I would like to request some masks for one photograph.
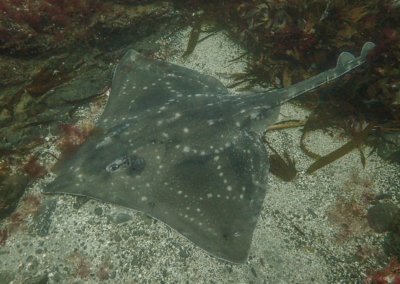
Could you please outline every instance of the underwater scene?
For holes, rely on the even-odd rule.
[[[169,0],[0,0],[0,284],[89,283],[261,283],[345,283],[378,284],[400,283],[400,2],[392,0],[331,1],[327,0]]]

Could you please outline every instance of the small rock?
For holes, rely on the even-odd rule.
[[[141,220],[144,221],[144,225],[151,226],[153,223],[155,219],[154,219],[146,214],[141,214],[140,217]]]
[[[254,268],[252,266],[251,269],[251,273],[255,276],[253,277],[258,277]]]
[[[47,199],[36,214],[34,218],[34,222],[36,223],[36,230],[38,235],[43,237],[49,234],[49,232],[52,220],[52,216],[56,208],[57,203],[57,199]]]
[[[394,215],[399,211],[399,209],[395,204],[389,203],[380,203],[374,206],[373,206],[368,210],[366,218],[367,218],[369,226],[378,233],[383,233],[389,230],[391,226],[393,219]]]
[[[97,277],[98,276],[100,280],[107,280],[109,279],[109,275],[106,269],[102,267],[102,269],[101,267],[97,273]]]
[[[132,258],[131,265],[134,266],[138,266],[140,268],[142,264],[140,260],[137,256],[135,256]]]
[[[47,284],[48,282],[48,277],[46,273],[45,275],[44,275],[33,277],[24,281],[23,284]]]
[[[310,215],[314,218],[317,218],[318,216],[312,209],[308,208],[307,210]]]
[[[115,234],[114,238],[116,242],[120,242],[122,239],[120,235],[119,234]]]
[[[7,206],[0,206],[0,221],[7,217],[13,212],[17,205],[19,200],[23,194],[27,185],[29,181],[28,177],[22,174],[12,175],[6,172],[4,176],[0,176],[1,180],[2,178],[1,189],[0,204],[7,204]]]
[[[143,230],[138,230],[132,231],[131,235],[134,236],[139,236],[148,235],[145,230],[141,229]]]
[[[179,255],[183,258],[188,258],[189,256],[189,254],[186,250],[180,249]]]
[[[116,272],[114,271],[113,270],[110,274],[109,278],[111,279],[115,279],[116,275]]]
[[[400,137],[400,132],[395,132],[393,133],[384,133],[382,136],[382,140],[381,138],[377,149],[377,153],[382,159],[387,160],[389,160],[395,162],[399,164],[400,162],[399,155],[400,157],[400,143],[399,145]]]
[[[400,209],[393,217],[392,222],[390,227],[390,231],[391,231],[399,235],[400,235]]]
[[[57,273],[54,273],[54,275],[52,279],[52,280],[56,282],[60,282],[61,278],[59,273],[55,272]]]
[[[33,270],[38,267],[38,260],[34,259],[33,261],[28,263],[27,265],[27,269],[29,270]]]
[[[114,223],[118,224],[129,221],[130,220],[133,218],[131,215],[123,213],[121,213],[119,214],[115,217],[113,221]]]
[[[397,257],[399,257],[400,255],[400,235],[394,232],[390,232],[385,236],[383,246],[384,250],[387,255],[393,255]]]
[[[0,273],[0,284],[9,284],[13,279],[14,281],[15,275],[15,274],[9,271],[3,271],[1,272]]]
[[[76,197],[76,201],[73,205],[73,208],[77,210],[79,209],[90,200],[90,198],[83,196],[78,196]]]
[[[95,215],[100,216],[103,214],[103,209],[101,207],[97,207],[96,209],[95,207],[94,213]]]

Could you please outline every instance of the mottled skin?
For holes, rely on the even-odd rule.
[[[261,133],[278,118],[280,104],[290,99],[338,77],[363,63],[366,53],[373,45],[365,46],[361,57],[355,58],[346,52],[340,56],[337,67],[296,85],[273,92],[260,94],[248,93],[238,96],[229,95],[227,90],[217,79],[177,65],[146,59],[134,51],[129,51],[122,59],[116,70],[108,104],[97,126],[101,131],[89,138],[81,147],[76,155],[62,167],[55,181],[42,190],[47,193],[56,192],[87,196],[143,212],[163,222],[212,255],[229,262],[242,263],[246,261],[253,234],[266,192],[269,165],[267,152],[261,141]]]

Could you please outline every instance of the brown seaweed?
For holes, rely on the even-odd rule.
[[[347,154],[351,151],[356,148],[365,141],[369,134],[376,125],[377,123],[376,121],[372,122],[363,130],[357,135],[354,136],[353,139],[338,149],[320,158],[307,169],[306,173],[310,174],[323,167],[333,162]]]
[[[266,139],[265,134],[262,138],[264,143],[266,143],[269,147],[274,153],[274,154],[270,156],[269,161],[270,159],[270,172],[283,180],[287,182],[291,181],[296,177],[297,173],[296,167],[295,166],[296,162],[290,157],[287,151],[284,152],[284,158],[281,156],[279,154]]]
[[[291,128],[296,127],[303,126],[307,123],[304,121],[294,120],[290,120],[288,121],[282,122],[278,124],[274,124],[274,125],[268,127],[267,130],[267,131],[272,130],[276,130],[280,129]]]
[[[194,50],[198,42],[201,30],[201,28],[202,18],[197,18],[195,22],[191,31],[190,37],[189,39],[187,48],[182,57],[185,58],[191,54]]]
[[[316,102],[310,107],[309,96],[300,101],[305,108],[314,109],[315,114],[320,120],[315,129],[324,129],[329,126],[335,126],[353,135],[354,127],[355,117],[360,118],[361,113],[371,121],[376,120],[382,125],[388,123],[398,126],[400,121],[400,104],[394,100],[399,89],[399,69],[396,63],[400,57],[398,50],[400,40],[399,33],[399,19],[400,7],[391,0],[358,1],[351,3],[344,1],[314,1],[312,6],[307,0],[293,1],[272,0],[268,2],[256,0],[248,3],[226,1],[203,4],[190,0],[191,5],[198,5],[207,19],[225,28],[232,39],[240,41],[244,46],[249,57],[246,74],[237,79],[228,87],[236,87],[244,82],[245,89],[260,85],[264,87],[274,86],[283,87],[275,83],[277,77],[284,86],[288,86],[311,76],[327,66],[333,65],[333,54],[344,49],[351,52],[366,38],[374,39],[377,44],[366,65],[366,72],[353,74],[343,80],[342,84],[327,88],[322,92],[315,92]],[[310,151],[301,143],[303,150],[309,155],[317,159],[318,155]],[[192,9],[188,11],[192,17],[198,17]],[[237,62],[243,55],[230,61]],[[306,129],[303,138],[308,134]]]
[[[308,119],[305,124],[300,141],[300,147],[305,154],[311,158],[316,159],[322,158],[321,157],[321,156],[315,153],[307,148],[304,142],[305,138],[309,132],[316,129],[321,127],[319,124],[319,122],[317,120],[318,117],[316,115],[312,114]]]

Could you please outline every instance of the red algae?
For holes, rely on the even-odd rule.
[[[21,170],[26,174],[28,175],[29,179],[34,180],[45,175],[47,172],[46,168],[39,164],[35,156],[32,156],[27,163],[23,166]]]
[[[61,156],[61,160],[67,160],[71,158],[76,152],[81,144],[87,139],[89,135],[89,131],[85,129],[82,129],[75,125],[67,124],[63,124],[65,125],[61,125],[62,131],[62,139],[60,140],[59,147],[62,153]]]
[[[400,264],[394,259],[392,259],[386,267],[380,270],[370,273],[372,274],[365,279],[364,284],[400,284],[400,270],[399,272]]]

